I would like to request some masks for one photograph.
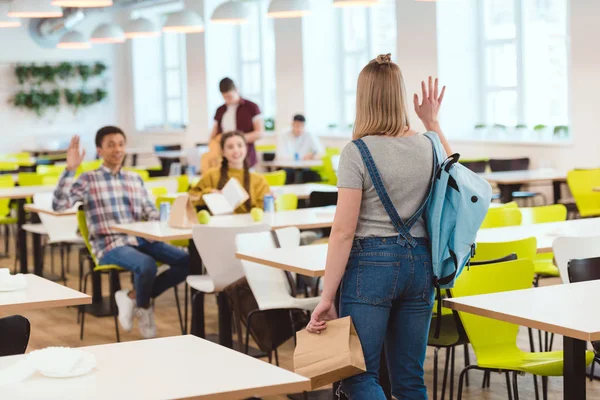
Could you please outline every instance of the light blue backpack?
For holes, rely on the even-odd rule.
[[[428,132],[424,135],[431,140],[436,160],[435,176],[430,190],[428,202],[424,215],[426,222],[431,244],[433,273],[438,300],[438,315],[441,315],[440,290],[452,288],[456,279],[475,252],[475,242],[477,233],[488,211],[492,192],[490,184],[484,179],[464,166],[458,163],[460,155],[456,153],[445,159],[445,152],[437,134],[433,132]]]

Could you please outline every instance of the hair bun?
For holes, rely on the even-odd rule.
[[[386,53],[388,54],[381,54],[377,56],[376,61],[379,65],[384,64],[390,64],[391,62],[391,53]]]

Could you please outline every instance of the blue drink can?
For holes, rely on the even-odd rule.
[[[271,195],[265,195],[263,200],[264,204],[263,206],[264,212],[274,212],[275,210],[275,200],[273,196]]]
[[[168,221],[170,214],[171,208],[171,204],[168,202],[162,202],[160,205],[160,211],[159,209],[160,217],[160,222],[163,223],[169,222]]]
[[[295,161],[299,161],[300,160],[300,156],[298,152],[296,152],[295,151],[294,156]]]

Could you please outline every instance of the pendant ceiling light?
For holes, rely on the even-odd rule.
[[[79,7],[83,8],[96,7],[108,7],[113,5],[113,0],[52,0],[52,5],[64,7]]]
[[[138,18],[133,20],[129,21],[125,29],[125,34],[126,38],[130,39],[137,38],[152,38],[160,36],[160,32],[152,22],[147,19],[143,18]]]
[[[379,3],[379,0],[334,0],[333,5],[337,7],[355,7],[361,6],[366,7],[374,5]]]
[[[9,10],[8,3],[0,3],[0,28],[13,28],[20,27],[21,23],[20,19],[16,18],[12,18],[7,15],[7,14]]]
[[[117,25],[113,23],[106,23],[98,26],[94,31],[91,36],[90,41],[95,44],[107,44],[124,43],[126,39],[123,29]]]
[[[48,0],[17,0],[10,3],[10,10],[7,15],[13,18],[57,18],[63,16],[62,8],[51,4]]]
[[[87,49],[91,48],[91,44],[86,40],[83,34],[77,31],[73,30],[68,32],[61,38],[59,44],[58,42],[57,48],[64,49]]]
[[[273,18],[296,18],[305,16],[310,14],[310,4],[308,0],[272,0],[269,6],[267,16]]]
[[[169,15],[165,24],[162,29],[165,32],[192,33],[197,33],[204,32],[204,23],[201,17],[196,12],[185,10],[176,12]]]
[[[234,24],[239,24],[246,23],[248,20],[250,15],[250,11],[248,7],[245,3],[237,1],[227,1],[219,5],[214,11],[211,18],[211,22],[215,23]]]

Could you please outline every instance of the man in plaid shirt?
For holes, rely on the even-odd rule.
[[[98,154],[103,161],[103,165],[97,170],[84,173],[75,181],[74,175],[85,156],[85,150],[79,151],[79,137],[73,136],[67,154],[67,166],[54,193],[53,208],[57,211],[66,210],[78,202],[83,203],[89,231],[89,237],[93,254],[99,265],[117,265],[134,273],[134,290],[121,290],[116,293],[115,298],[119,313],[118,320],[126,332],[132,329],[134,315],[138,317],[140,333],[145,338],[156,337],[156,326],[150,300],[158,296],[168,289],[184,281],[189,271],[189,256],[185,251],[162,242],[152,242],[132,236],[113,232],[110,228],[117,224],[129,223],[147,220],[157,220],[159,215],[138,174],[121,170],[125,158],[126,136],[120,128],[106,125],[97,132],[95,140]],[[169,265],[169,269],[157,276],[157,262]]]

